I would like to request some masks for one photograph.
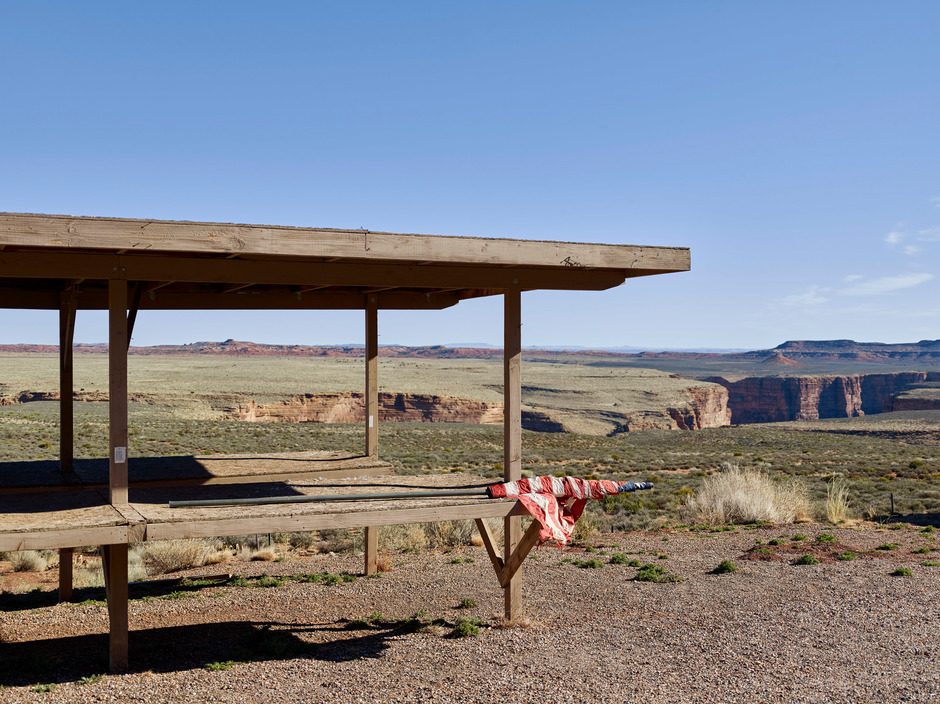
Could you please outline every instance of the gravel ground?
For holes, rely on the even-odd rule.
[[[332,585],[288,581],[277,587],[205,587],[188,598],[131,601],[131,673],[80,683],[103,670],[107,616],[102,604],[8,607],[0,615],[0,702],[46,702],[506,702],[935,702],[940,701],[940,569],[919,564],[932,557],[912,550],[940,544],[917,529],[826,529],[815,524],[713,533],[642,532],[599,536],[591,543],[599,552],[544,546],[524,565],[525,626],[495,628],[503,598],[482,548],[460,548],[450,553],[391,555],[392,569],[379,577]],[[242,563],[229,567],[243,574],[286,574],[359,571],[361,557],[329,554],[276,563]],[[607,562],[615,551],[664,567],[683,578],[677,583],[634,582],[635,567]],[[404,620],[420,611],[424,622],[439,618],[452,625],[461,614],[478,618],[486,624],[477,637],[453,638],[450,624],[411,632]],[[737,573],[718,575],[710,571],[727,558],[737,563]],[[596,557],[605,564],[599,569],[579,568],[569,561]],[[800,566],[792,563],[807,551],[819,555],[821,564]],[[374,615],[371,628],[352,630],[348,620]],[[812,545],[824,529],[835,536],[837,543]],[[228,670],[212,671],[206,664],[236,660]],[[853,562],[834,559],[848,549],[859,555]],[[913,576],[890,576],[897,567],[909,567]],[[784,537],[784,544],[766,549],[767,540]],[[476,601],[476,607],[456,609],[464,598]],[[56,685],[51,691],[36,692],[36,684]],[[899,544],[896,550],[875,550],[884,543]],[[790,539],[797,531],[808,537],[797,544]],[[474,560],[454,564],[455,556]]]

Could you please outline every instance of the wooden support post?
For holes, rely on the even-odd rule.
[[[62,295],[60,300],[59,323],[60,423],[60,446],[59,451],[60,469],[64,474],[73,470],[74,449],[73,366],[73,353],[74,331],[77,304],[75,289],[70,286]]]
[[[367,294],[365,304],[365,456],[377,458],[378,450],[378,313],[377,294]],[[378,526],[365,527],[364,545],[365,561],[364,571],[367,576],[377,572]]]
[[[104,576],[110,626],[109,633],[109,665],[111,673],[127,672],[129,662],[128,571],[128,544],[101,545]]]
[[[128,502],[128,455],[127,451],[128,425],[127,363],[128,327],[127,309],[128,297],[127,282],[123,280],[109,280],[109,424],[110,430],[109,495],[111,505],[126,506]],[[102,546],[102,555],[110,624],[109,633],[109,659],[111,673],[124,672],[128,667],[128,545],[124,543]]]
[[[366,295],[365,321],[365,402],[366,416],[365,421],[366,435],[365,454],[369,457],[375,457],[378,453],[378,334],[377,326],[378,316],[377,294]]]
[[[60,445],[59,450],[60,468],[61,474],[72,473],[74,460],[74,416],[73,393],[74,386],[73,355],[74,330],[77,305],[77,293],[75,287],[71,285],[61,293],[59,315],[59,350],[60,400],[59,405]],[[71,602],[73,587],[73,548],[59,548],[59,602]]]
[[[506,481],[514,481],[521,478],[521,289],[507,289],[504,294],[504,477]],[[505,617],[510,623],[518,617],[521,606],[521,580],[519,574],[514,574],[504,585]],[[504,538],[503,563],[508,564],[521,538],[521,518],[516,515],[504,518]]]
[[[378,561],[377,557],[378,543],[378,526],[368,526],[364,528],[364,541],[365,563],[364,572],[366,576],[376,574],[378,570]]]
[[[128,500],[127,447],[128,407],[127,374],[127,282],[123,280],[110,280],[109,285],[109,415],[110,437],[109,487],[111,504],[126,504]]]
[[[73,594],[73,548],[66,548],[64,547],[59,549],[59,583],[58,594],[59,602],[71,602]]]

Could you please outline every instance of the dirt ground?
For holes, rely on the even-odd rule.
[[[107,611],[99,593],[81,591],[79,604],[56,604],[54,591],[19,594],[26,579],[38,579],[42,589],[55,585],[55,571],[31,575],[3,573],[0,615],[0,699],[4,702],[244,702],[408,701],[473,702],[935,702],[940,700],[940,566],[930,566],[940,547],[925,527],[864,525],[850,528],[806,524],[720,531],[650,531],[596,535],[586,546],[539,548],[523,567],[524,617],[514,627],[499,627],[503,598],[483,549],[474,546],[436,552],[383,554],[390,569],[377,578],[338,578],[342,573],[359,574],[362,557],[350,554],[300,556],[285,562],[230,563],[222,568],[246,578],[240,582],[189,587],[164,582],[148,591],[132,590],[129,674],[106,675]],[[480,634],[461,638],[452,634],[461,616],[480,620]],[[636,581],[645,564],[678,581]],[[728,559],[737,571],[716,575],[715,568]],[[807,554],[817,557],[818,564],[797,564]],[[308,581],[283,578],[306,574]]]

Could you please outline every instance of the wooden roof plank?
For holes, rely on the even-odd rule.
[[[89,217],[11,213],[0,213],[0,246],[21,246],[51,249],[97,249],[114,252],[121,250],[151,252],[252,256],[313,257],[382,261],[416,261],[452,264],[629,269],[656,271],[683,271],[689,268],[688,250],[684,248],[580,243],[548,241],[388,233],[352,230]]]

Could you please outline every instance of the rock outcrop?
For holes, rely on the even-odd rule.
[[[748,377],[732,383],[718,376],[709,380],[727,387],[729,394],[728,405],[731,410],[731,422],[736,424],[807,420],[859,416],[899,409],[895,407],[893,397],[915,384],[940,380],[940,374],[929,372],[900,372],[896,373],[826,376]]]
[[[503,424],[503,404],[449,396],[384,392],[379,394],[379,422],[441,422],[487,424]],[[298,395],[284,402],[260,405],[252,401],[238,407],[233,416],[240,420],[259,422],[289,422],[356,423],[364,422],[365,414],[364,394],[355,392],[337,392]],[[565,432],[566,428],[545,413],[524,409],[522,420],[523,428],[545,432]]]

